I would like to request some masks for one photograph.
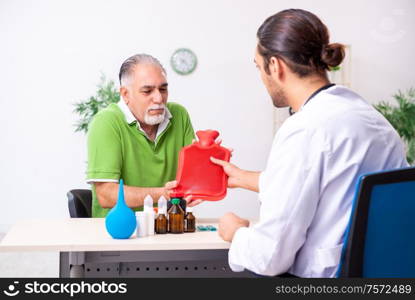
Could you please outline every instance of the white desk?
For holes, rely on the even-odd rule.
[[[53,220],[35,220],[25,221],[15,224],[0,243],[0,251],[60,251],[60,277],[70,276],[107,277],[160,277],[186,277],[190,276],[205,277],[246,277],[250,273],[232,273],[227,264],[227,254],[230,243],[223,241],[216,232],[207,231],[179,234],[166,234],[137,238],[134,234],[129,240],[113,240],[106,231],[103,218],[69,218]],[[196,225],[213,225],[217,228],[217,220],[209,219],[199,219]]]
[[[47,220],[35,220],[25,221],[15,224],[6,235],[0,244],[0,251],[123,251],[146,250],[184,250],[207,249],[228,249],[230,244],[224,241],[219,237],[217,232],[206,231],[180,234],[164,234],[138,238],[137,239],[135,233],[129,240],[117,240],[110,237],[105,228],[104,218],[67,218],[69,219]],[[201,219],[198,224],[206,225],[210,224],[217,227],[216,220]]]

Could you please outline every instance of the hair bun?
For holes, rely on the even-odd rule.
[[[345,56],[345,54],[344,45],[337,43],[327,44],[323,49],[322,54],[321,60],[329,67],[335,67],[341,64]]]

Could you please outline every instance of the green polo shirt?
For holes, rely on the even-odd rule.
[[[189,115],[184,107],[176,103],[168,102],[166,120],[159,125],[159,130],[155,141],[151,141],[139,127],[139,123],[134,118],[124,103],[110,105],[95,115],[89,127],[88,134],[88,156],[87,179],[88,183],[99,182],[118,182],[122,177],[125,185],[141,187],[162,187],[167,182],[175,179],[178,162],[178,155],[183,146],[190,145],[194,137],[194,132]],[[97,199],[95,189],[92,184],[93,199],[92,206],[92,217],[105,217],[109,210],[101,207]]]

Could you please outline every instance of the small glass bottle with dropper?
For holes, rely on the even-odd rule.
[[[184,231],[184,213],[182,209],[179,204],[181,199],[177,198],[173,198],[171,201],[172,205],[168,212],[169,218],[168,223],[169,221],[169,229],[170,233],[183,233]]]
[[[192,207],[187,207],[187,212],[184,219],[185,232],[195,232],[196,228],[196,219],[194,215],[193,216],[193,211]]]
[[[167,202],[163,195],[161,196],[158,201],[158,215],[155,221],[155,232],[158,234],[163,234],[167,233],[167,216],[166,218],[167,212]]]

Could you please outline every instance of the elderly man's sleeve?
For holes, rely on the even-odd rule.
[[[184,112],[184,146],[189,145],[191,144],[193,139],[195,139],[195,135],[191,120],[191,119],[187,111],[185,109]]]
[[[87,179],[87,183],[98,182],[118,182],[121,172],[122,161],[121,142],[121,138],[114,122],[106,116],[99,115],[94,118],[89,127],[87,144],[88,146],[88,156]]]

